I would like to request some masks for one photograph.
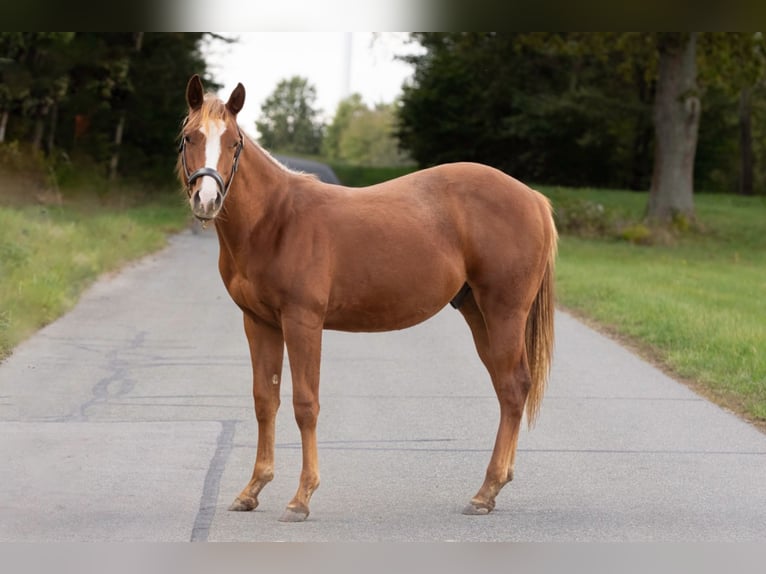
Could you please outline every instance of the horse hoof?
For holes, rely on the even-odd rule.
[[[462,514],[467,515],[487,515],[492,510],[489,508],[484,506],[480,506],[472,502],[464,507]]]
[[[287,508],[282,515],[279,520],[281,522],[301,522],[305,521],[309,514],[308,510],[295,509]]]
[[[239,511],[241,512],[254,510],[258,505],[258,501],[252,498],[244,499],[238,497],[228,508],[229,511]]]

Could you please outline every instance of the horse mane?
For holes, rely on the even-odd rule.
[[[183,137],[183,133],[185,129],[198,129],[203,125],[212,120],[224,120],[227,112],[225,105],[216,94],[209,92],[205,94],[202,106],[197,110],[192,110],[183,122],[179,138]],[[271,153],[260,145],[252,135],[248,134],[238,123],[238,127],[244,138],[256,147],[269,161],[282,170],[292,175],[303,177],[307,179],[319,180],[317,175],[305,172],[293,170],[288,167],[275,158]],[[180,158],[176,169],[180,171]]]

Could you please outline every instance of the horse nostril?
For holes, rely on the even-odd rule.
[[[222,203],[222,196],[219,194],[217,194],[215,200],[214,199],[214,204],[216,209],[220,208],[220,207]]]
[[[199,208],[201,203],[200,196],[199,198],[199,193],[195,193],[193,197],[193,204],[195,208]]]

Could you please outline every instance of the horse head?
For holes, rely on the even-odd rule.
[[[184,121],[179,148],[179,176],[185,186],[193,214],[200,220],[207,221],[214,219],[221,211],[225,199],[236,173],[240,154],[243,148],[244,140],[236,119],[245,102],[245,88],[240,82],[233,91],[225,104],[213,94],[205,94],[200,77],[195,74],[187,83],[186,98],[189,109],[187,117]]]

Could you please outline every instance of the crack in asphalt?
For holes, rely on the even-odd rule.
[[[208,540],[210,530],[215,514],[220,487],[221,478],[230,454],[232,450],[236,424],[235,420],[220,421],[222,427],[217,440],[217,445],[208,467],[198,510],[191,533],[190,542],[203,542]]]
[[[147,334],[144,330],[136,334],[129,342],[127,346],[114,348],[106,354],[108,375],[100,379],[91,389],[91,397],[79,406],[77,411],[59,418],[57,422],[85,422],[89,420],[87,411],[93,406],[106,403],[111,399],[124,397],[132,391],[136,383],[130,376],[130,372],[133,367],[132,361],[124,359],[124,355],[143,347]]]

